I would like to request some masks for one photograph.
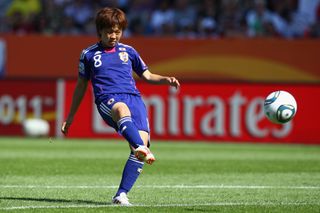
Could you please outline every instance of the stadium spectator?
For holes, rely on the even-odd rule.
[[[270,32],[268,32],[270,28],[270,23],[272,26],[272,19],[273,15],[266,7],[265,1],[263,0],[255,0],[254,8],[247,13],[246,17],[247,31],[247,35],[250,37],[260,37],[270,35]]]
[[[65,7],[64,12],[65,16],[72,19],[72,21],[77,29],[81,32],[82,31],[84,31],[86,25],[92,17],[94,13],[93,12],[91,7],[89,3],[88,3],[83,0],[75,0],[74,2],[70,3]]]
[[[36,30],[38,33],[47,34],[52,34],[57,33],[59,28],[60,28],[62,20],[64,19],[63,11],[63,7],[55,2],[58,0],[45,0],[46,4],[44,6],[42,3],[42,8],[41,12],[37,17],[36,25]]]
[[[243,12],[241,8],[240,1],[236,0],[224,0],[221,5],[222,9],[223,12],[220,13],[218,18],[219,28],[219,32],[222,36],[227,37],[241,37],[245,36],[245,29],[246,29],[243,23]]]
[[[292,38],[303,37],[305,34],[305,32],[308,28],[308,23],[302,13],[299,13],[298,8],[297,0],[292,0],[280,1],[272,0],[271,5],[275,13],[272,19],[272,23],[278,35],[284,38]]]
[[[195,33],[196,25],[196,21],[197,9],[196,5],[192,4],[190,4],[190,1],[186,0],[176,0],[174,6],[174,18],[175,32],[178,37],[189,38],[195,38],[196,36],[196,31]]]
[[[127,5],[127,15],[129,22],[129,33],[134,36],[138,35],[148,35],[152,34],[152,28],[150,22],[151,16],[151,12],[155,6],[155,5],[154,1],[150,0],[132,0],[131,3]]]
[[[37,16],[40,14],[41,10],[41,4],[40,0],[13,0],[11,4],[8,8],[6,12],[6,14],[8,18],[8,22],[10,26],[10,30],[13,32],[21,34],[30,33],[36,32],[37,25]]]
[[[197,27],[198,37],[202,38],[206,38],[217,37],[217,21],[216,23],[217,15],[217,7],[215,2],[211,0],[204,0],[202,4],[200,6],[198,10],[198,14]]]
[[[320,36],[320,1],[317,6],[317,8],[315,14],[315,19],[314,24],[311,25],[310,30],[308,33],[312,38],[319,38]]]
[[[175,30],[174,21],[174,11],[172,8],[171,2],[168,0],[164,0],[159,2],[158,3],[158,7],[152,12],[151,17],[151,26],[154,34],[157,35],[174,35]]]
[[[298,6],[298,12],[303,16],[307,23],[308,24],[313,25],[317,20],[317,11],[319,8],[319,6],[320,0],[314,0],[310,1],[306,0],[301,0],[297,2]]]
[[[4,1],[0,1],[0,32],[5,32],[9,31],[9,27],[8,20],[6,14],[6,12],[8,8],[11,4],[11,0],[2,0]]]
[[[318,22],[316,18],[317,5],[319,4],[320,0],[204,0],[200,1],[194,0],[107,0],[2,0],[0,3],[0,32],[13,33],[23,33],[60,34],[95,35],[95,28],[92,21],[98,8],[105,7],[115,7],[123,9],[128,15],[129,27],[125,32],[124,36],[172,36],[188,38],[219,37],[267,37],[298,38],[314,36],[318,37],[316,31]]]

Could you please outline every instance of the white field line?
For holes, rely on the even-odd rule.
[[[320,205],[320,203],[309,203],[303,202],[305,203],[293,202],[212,202],[214,203],[210,203],[186,204],[156,204],[152,205],[141,204],[133,205],[126,208],[137,207],[184,207],[205,206],[295,206],[316,205]],[[36,209],[59,209],[80,208],[115,208],[124,207],[117,205],[108,204],[104,205],[59,205],[37,206],[20,206],[4,207],[0,207],[0,210],[15,210]]]
[[[135,188],[142,188],[161,189],[165,188],[180,189],[311,189],[309,190],[316,189],[320,189],[320,186],[270,186],[264,185],[266,186],[260,185],[137,185],[139,186],[135,186]],[[34,188],[55,189],[113,189],[118,188],[118,185],[0,185],[0,188]]]

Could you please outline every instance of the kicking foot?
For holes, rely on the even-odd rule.
[[[147,162],[146,163],[151,165],[155,160],[155,158],[153,154],[151,152],[148,147],[144,146],[139,146],[139,147],[135,149],[134,154],[137,159],[143,162]]]
[[[112,202],[114,204],[124,206],[132,206],[132,205],[129,201],[128,197],[127,197],[126,193],[122,192],[122,193],[119,194],[121,195],[113,197]]]

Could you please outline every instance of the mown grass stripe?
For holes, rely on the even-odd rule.
[[[186,189],[204,189],[208,188],[208,189],[212,188],[217,189],[320,189],[320,186],[275,186],[243,185],[143,185],[137,186],[134,187],[137,188],[160,188],[158,189],[165,188]],[[58,189],[95,189],[99,188],[108,189],[114,189],[119,187],[116,185],[90,185],[55,185],[0,185],[0,188],[37,188]]]

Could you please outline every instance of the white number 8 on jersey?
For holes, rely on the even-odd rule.
[[[98,55],[96,55],[93,57],[94,61],[94,66],[96,67],[100,67],[102,65],[101,56],[99,53]]]

